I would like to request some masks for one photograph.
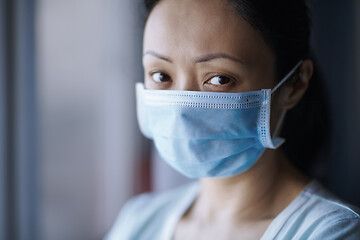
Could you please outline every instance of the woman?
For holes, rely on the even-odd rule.
[[[285,113],[296,106],[307,90],[313,73],[313,64],[309,57],[309,21],[304,0],[286,1],[230,0],[159,0],[145,2],[149,12],[145,28],[143,47],[143,61],[145,76],[145,85],[137,84],[138,110],[139,123],[143,133],[154,140],[155,145],[165,161],[184,175],[199,181],[162,194],[144,194],[133,199],[125,205],[107,239],[360,239],[359,211],[332,196],[317,182],[306,177],[291,165],[288,156],[280,147],[285,141],[277,135],[281,130]]]

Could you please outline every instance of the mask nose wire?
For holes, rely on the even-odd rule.
[[[271,90],[271,94],[272,94],[288,80],[294,73],[302,63],[304,61],[300,60],[294,67],[279,83]],[[284,120],[286,114],[286,110],[283,110],[278,121],[276,126],[272,134],[272,137],[276,137],[278,134],[280,127],[282,124]]]

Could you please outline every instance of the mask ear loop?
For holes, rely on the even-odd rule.
[[[286,115],[286,110],[283,110],[280,116],[280,120],[279,118],[277,125],[272,134],[273,137],[277,137],[279,133],[280,127],[282,124]]]
[[[271,94],[272,94],[281,86],[290,78],[302,63],[304,61],[300,60],[295,66],[281,81],[271,90]]]
[[[271,90],[271,95],[280,87],[290,78],[299,67],[302,63],[304,61],[300,60],[290,72]],[[286,115],[286,110],[283,110],[278,121],[277,125],[274,130],[272,134],[272,137],[275,138],[279,133],[280,127],[282,124]]]

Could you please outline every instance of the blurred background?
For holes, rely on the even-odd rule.
[[[110,228],[124,202],[132,196],[145,191],[161,191],[189,181],[176,173],[161,161],[151,144],[141,136],[137,126],[135,108],[134,84],[143,78],[141,63],[143,20],[144,14],[141,0],[0,0],[0,240],[7,240],[64,240],[83,240],[101,239]],[[314,0],[310,2],[313,21],[312,43],[314,52],[325,81],[332,124],[331,143],[326,152],[326,166],[322,166],[323,183],[342,198],[356,205],[360,205],[360,125],[360,1]]]

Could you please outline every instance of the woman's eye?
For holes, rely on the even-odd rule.
[[[227,84],[232,81],[231,80],[229,77],[221,76],[215,76],[213,77],[206,82],[213,85],[223,85]]]
[[[160,83],[164,82],[171,81],[171,80],[170,76],[164,73],[158,72],[154,73],[152,73],[151,76],[154,81]]]

